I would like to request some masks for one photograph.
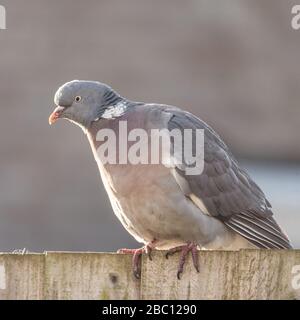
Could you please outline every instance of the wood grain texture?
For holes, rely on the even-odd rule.
[[[138,299],[140,294],[140,283],[134,277],[131,270],[131,257],[127,255],[121,255],[105,253],[47,253],[45,260],[45,284],[44,289],[45,299],[98,299],[102,300],[113,299]]]
[[[103,253],[50,252],[42,254],[0,254],[0,299],[134,299],[268,299],[300,299],[300,250],[243,250],[239,251],[199,251],[200,273],[195,272],[189,256],[181,281],[176,276],[179,254],[175,255],[166,260],[164,252],[154,250],[152,262],[146,255],[142,259],[142,271],[141,280],[135,279],[132,273],[131,264],[131,255]]]
[[[44,256],[41,254],[28,254],[24,255],[14,254],[4,254],[0,253],[0,300],[12,300],[16,299],[21,300],[34,299],[43,299],[44,270]]]
[[[197,273],[192,265],[191,258],[187,262],[181,281],[177,280],[176,276],[177,266],[179,255],[171,257],[167,260],[164,258],[164,254],[160,252],[156,252],[151,262],[144,256],[141,286],[141,299],[231,299],[300,299],[300,284],[298,289],[292,288],[292,281],[295,276],[292,272],[293,266],[300,264],[300,250],[241,250],[239,251],[203,251],[199,252],[200,273]]]

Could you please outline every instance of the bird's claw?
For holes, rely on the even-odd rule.
[[[180,277],[183,271],[184,270],[179,271],[178,269],[177,274],[177,279],[180,280],[181,278]]]
[[[192,258],[193,263],[194,267],[198,273],[200,272],[198,258],[197,244],[190,242],[186,244],[186,245],[173,248],[169,250],[166,254],[166,258],[167,258],[177,252],[181,251],[180,259],[179,260],[179,264],[177,272],[177,279],[179,280],[181,279],[181,275],[183,272],[185,262],[189,252],[191,252]]]
[[[146,253],[150,261],[152,261],[152,256],[151,254],[152,250],[154,247],[153,245],[154,241],[150,243],[141,248],[137,249],[120,249],[116,252],[118,253],[127,254],[133,254],[132,263],[133,268],[133,272],[134,276],[138,279],[140,279],[141,275],[141,258],[143,253]]]
[[[178,252],[183,250],[185,247],[186,246],[177,246],[179,247],[175,247],[167,251],[167,253],[165,255],[166,259],[167,259],[171,256]]]

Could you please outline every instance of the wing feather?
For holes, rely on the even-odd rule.
[[[244,169],[240,168],[236,160],[226,145],[221,139],[215,131],[204,122],[188,112],[176,109],[164,110],[172,115],[168,123],[169,131],[175,128],[180,130],[189,129],[204,129],[205,138],[204,145],[204,169],[201,175],[186,175],[184,165],[176,166],[172,171],[177,182],[182,189],[186,196],[191,198],[194,203],[205,207],[204,213],[208,214],[220,220],[229,228],[238,233],[256,246],[262,248],[291,248],[289,240],[272,216],[271,206],[263,192],[259,187],[250,177]],[[175,153],[171,156],[176,157]]]

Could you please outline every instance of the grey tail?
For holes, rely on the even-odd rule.
[[[231,217],[228,221],[223,221],[227,226],[245,238],[250,242],[259,248],[272,249],[292,249],[289,239],[281,229],[273,217],[262,217],[254,214],[250,214],[246,212],[242,212]]]

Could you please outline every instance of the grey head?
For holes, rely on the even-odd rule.
[[[57,90],[54,100],[56,107],[55,109],[49,118],[49,123],[52,124],[61,118],[63,119],[67,119],[77,124],[86,129],[89,128],[93,121],[97,120],[102,117],[107,109],[122,102],[126,104],[127,100],[122,97],[110,87],[108,85],[94,81],[74,80],[63,85]]]

